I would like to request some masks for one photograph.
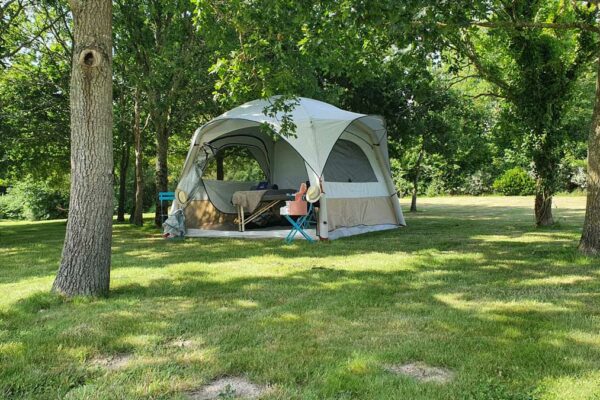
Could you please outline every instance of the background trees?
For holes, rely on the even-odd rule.
[[[549,225],[553,224],[552,211],[552,196],[560,187],[560,165],[565,153],[565,144],[574,132],[564,127],[568,107],[577,79],[589,64],[595,49],[593,34],[587,30],[553,29],[525,25],[552,20],[556,22],[579,20],[592,23],[597,11],[581,11],[558,2],[533,2],[492,3],[484,4],[478,11],[480,16],[464,16],[471,11],[467,9],[460,16],[470,21],[470,25],[447,35],[448,42],[459,60],[453,60],[459,65],[463,59],[469,68],[492,85],[492,91],[488,94],[506,99],[506,112],[518,122],[524,150],[528,159],[532,162],[532,171],[536,179],[535,217],[537,225]],[[482,23],[488,27],[481,28]]]
[[[114,44],[115,54],[113,112],[115,213],[124,221],[131,212],[137,225],[142,223],[141,212],[154,210],[157,192],[173,188],[192,133],[200,124],[233,106],[252,99],[277,94],[318,98],[358,112],[383,114],[387,120],[396,181],[402,194],[478,194],[494,192],[494,182],[516,167],[536,181],[536,221],[541,225],[552,223],[551,198],[555,192],[585,189],[586,151],[594,94],[597,33],[592,28],[598,11],[595,5],[575,7],[562,1],[450,2],[433,5],[429,2],[347,1],[331,3],[286,1],[136,0],[114,2]],[[68,82],[73,41],[71,14],[64,0],[25,1],[15,0],[2,4],[0,100],[0,191],[23,185],[9,196],[31,196],[42,191],[25,189],[34,181],[63,194],[69,185]],[[42,215],[54,216],[56,210],[68,208],[64,200]],[[0,215],[6,212],[8,200],[0,198]],[[32,214],[13,210],[11,215]]]
[[[156,147],[155,160],[155,178],[156,192],[169,190],[168,156],[169,150],[169,138],[179,130],[184,131],[189,135],[195,128],[203,113],[210,112],[213,108],[210,102],[210,88],[208,76],[208,52],[203,38],[193,24],[193,5],[187,0],[167,2],[159,0],[117,2],[116,24],[118,31],[116,45],[122,52],[126,62],[122,63],[123,73],[128,75],[124,80],[124,85],[131,85],[134,97],[137,96],[138,108],[142,97],[145,101],[144,107],[149,117],[149,123],[154,135],[153,141]],[[162,223],[157,210],[155,220],[158,226]],[[134,132],[138,131],[140,121],[136,121]]]

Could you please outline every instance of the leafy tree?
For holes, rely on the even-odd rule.
[[[68,107],[70,46],[67,42],[70,35],[68,24],[56,23],[46,30],[43,36],[35,35],[59,16],[64,16],[64,4],[50,5],[43,1],[34,8],[27,2],[10,2],[13,6],[18,3],[25,7],[23,17],[19,24],[19,43],[8,42],[13,36],[4,36],[5,45],[11,48],[23,46],[22,42],[26,37],[28,46],[5,60],[7,66],[0,76],[0,179],[17,180],[29,175],[36,179],[62,182],[63,178],[69,172],[69,126]]]
[[[582,234],[579,245],[579,249],[584,253],[591,255],[600,255],[600,57],[598,63],[595,103],[588,143],[588,162],[587,185],[587,199],[585,219]]]
[[[312,13],[312,7],[309,2],[269,1],[246,2],[242,1],[220,2],[209,0],[196,0],[197,24],[199,31],[204,32],[210,47],[215,49],[214,54],[215,61],[209,70],[216,78],[214,97],[225,109],[259,97],[266,98],[279,94],[312,96],[320,90],[315,74],[313,59],[302,52],[301,48],[305,35],[302,27]]]
[[[65,218],[67,215],[67,209],[69,200],[68,187],[59,186],[30,178],[26,178],[17,182],[8,189],[8,193],[0,197],[0,218],[40,220],[48,219]]]
[[[594,47],[590,31],[550,30],[534,25],[540,21],[576,18],[573,11],[568,12],[560,7],[561,3],[529,2],[522,1],[509,3],[488,3],[480,12],[485,10],[485,16],[480,19],[489,23],[479,22],[449,35],[449,40],[456,52],[468,60],[479,75],[494,85],[494,90],[489,94],[505,98],[519,121],[528,157],[532,160],[536,179],[535,217],[537,225],[548,225],[553,223],[552,212],[552,197],[558,188],[559,176],[558,166],[564,154],[564,145],[567,141],[569,132],[563,128],[565,109],[572,93],[575,82],[590,60]],[[577,16],[588,21],[594,18],[595,12]],[[482,28],[474,25],[484,25],[488,27]]]
[[[116,46],[132,56],[129,59],[129,82],[146,101],[145,108],[150,116],[150,122],[156,138],[156,157],[155,180],[157,192],[168,190],[168,167],[169,137],[179,130],[183,130],[187,133],[194,129],[201,111],[211,113],[207,92],[211,86],[207,74],[208,65],[206,61],[208,55],[204,39],[196,29],[193,23],[193,7],[189,0],[180,0],[169,2],[158,0],[116,1],[115,23],[116,29]],[[162,224],[157,206],[155,221],[158,225]]]
[[[381,1],[367,2],[355,0],[331,3],[323,2],[291,2],[287,0],[273,0],[216,2],[211,0],[195,0],[198,28],[205,33],[216,59],[210,70],[217,77],[214,96],[225,108],[259,97],[265,98],[275,95],[311,97],[338,104],[345,90],[370,80],[379,73],[384,58],[390,55],[391,47],[396,38],[386,32],[387,27],[392,29],[390,18],[382,18],[387,14],[398,11],[403,6],[397,6],[395,2]]]
[[[20,53],[29,51],[35,42],[43,41],[49,34],[57,36],[57,31],[68,27],[69,22],[68,11],[62,0],[6,0],[0,4],[0,68],[6,67],[11,64],[11,58]]]

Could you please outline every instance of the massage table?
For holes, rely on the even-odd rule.
[[[270,189],[266,190],[238,191],[232,195],[232,203],[236,208],[238,216],[237,220],[239,231],[244,232],[247,224],[253,221],[280,203],[294,199],[295,189]],[[250,213],[249,217],[244,216],[246,211]]]

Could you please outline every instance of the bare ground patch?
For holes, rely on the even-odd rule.
[[[407,376],[415,379],[421,382],[431,382],[443,384],[448,383],[454,379],[455,373],[447,369],[428,365],[422,362],[412,362],[414,363],[385,365],[384,367],[387,371],[395,374]]]
[[[96,367],[100,367],[109,370],[117,370],[127,366],[134,357],[130,354],[116,354],[118,355],[104,356],[99,356],[94,358],[90,361],[90,365]]]
[[[268,391],[269,387],[256,384],[243,377],[225,377],[217,379],[198,389],[187,393],[188,399],[193,400],[231,399],[257,399]]]

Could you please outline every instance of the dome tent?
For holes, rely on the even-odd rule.
[[[171,213],[184,211],[186,236],[210,236],[209,231],[224,231],[236,216],[236,210],[231,201],[234,192],[253,189],[260,182],[216,179],[206,176],[211,164],[229,149],[244,149],[247,155],[244,164],[251,158],[263,174],[263,180],[280,188],[297,189],[302,182],[320,186],[324,194],[320,201],[318,220],[320,238],[334,238],[371,231],[395,228],[405,224],[398,197],[391,177],[384,118],[345,111],[324,102],[299,97],[290,114],[296,127],[295,134],[290,136],[280,136],[282,114],[270,116],[263,112],[272,103],[273,99],[252,101],[235,108],[210,121],[195,132],[181,175]],[[272,129],[271,135],[265,132],[265,123]]]

